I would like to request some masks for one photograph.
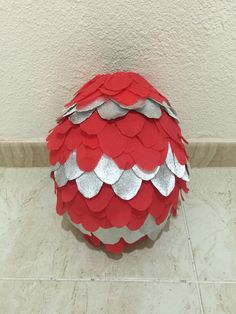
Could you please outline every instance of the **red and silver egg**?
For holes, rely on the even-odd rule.
[[[186,184],[189,179],[189,175],[187,163],[188,158],[184,144],[188,142],[183,138],[179,124],[176,112],[170,105],[167,99],[163,96],[139,74],[131,72],[115,72],[117,73],[97,75],[83,86],[66,106],[66,111],[57,121],[57,126],[48,134],[47,143],[57,199],[56,211],[60,215],[66,215],[70,220],[82,233],[89,242],[98,247],[103,245],[106,250],[113,253],[121,253],[125,247],[146,239],[156,240],[171,214],[176,215],[179,196],[188,191]]]

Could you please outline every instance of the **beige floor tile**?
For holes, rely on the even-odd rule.
[[[76,230],[55,214],[55,199],[52,182],[49,178],[49,170],[45,168],[12,168],[6,169],[2,168],[0,174],[0,235],[2,240],[0,244],[0,277],[41,278],[89,278],[93,277],[112,278],[141,278],[145,277],[174,280],[185,279],[189,280],[194,278],[184,222],[180,209],[178,219],[171,219],[168,232],[164,231],[160,238],[151,248],[150,242],[145,247],[124,254],[122,258],[110,258],[104,252],[89,247],[81,238]]]
[[[32,281],[9,281],[7,282],[0,282],[0,313],[9,314],[36,314],[40,313],[47,314],[66,314],[96,314],[122,314],[186,314],[199,314],[200,312],[198,299],[195,285],[181,283],[177,284],[158,283],[108,282],[76,282],[62,281],[58,282]]]
[[[205,284],[205,283],[200,286],[205,313],[210,314],[235,314],[236,312],[236,284]]]
[[[202,168],[192,170],[192,177],[191,190],[187,199],[184,205],[186,209],[187,219],[193,248],[194,256],[200,280],[236,280],[236,198],[236,168]]]

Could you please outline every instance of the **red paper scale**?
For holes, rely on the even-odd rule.
[[[110,157],[120,169],[129,170],[135,165],[145,171],[150,171],[164,164],[167,157],[168,147],[170,147],[180,165],[186,165],[188,157],[184,145],[184,140],[177,120],[170,116],[164,107],[160,107],[161,111],[160,118],[156,119],[147,117],[137,110],[128,110],[124,116],[108,120],[102,118],[95,107],[89,118],[78,124],[74,124],[69,120],[70,115],[61,118],[56,126],[49,134],[47,138],[47,146],[49,150],[50,163],[64,165],[73,151],[76,151],[76,161],[80,169],[85,172],[91,172],[95,169],[103,155]],[[125,247],[132,245],[121,238],[115,244],[103,243],[93,233],[100,228],[127,228],[132,231],[139,230],[150,214],[158,225],[162,224],[167,218],[170,212],[175,216],[179,197],[181,191],[188,191],[185,181],[175,175],[175,187],[168,196],[163,196],[151,182],[143,180],[140,188],[135,196],[129,200],[124,200],[114,193],[112,186],[104,183],[99,193],[91,198],[87,198],[79,192],[75,180],[68,181],[64,186],[60,187],[55,183],[57,202],[56,210],[59,215],[67,214],[71,221],[75,224],[79,224],[90,234],[84,234],[85,239],[95,246],[104,245],[105,250],[114,253],[121,253]],[[117,72],[117,73],[97,75],[80,89],[65,107],[69,107],[75,104],[78,110],[86,110],[86,106],[99,99],[110,100],[124,108],[130,108],[139,102],[148,99],[154,100],[159,104],[168,103],[167,99],[163,96],[139,74],[130,72]],[[137,241],[147,239],[146,234]]]

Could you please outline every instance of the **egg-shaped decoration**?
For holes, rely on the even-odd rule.
[[[55,189],[57,200],[56,210],[59,215],[65,215],[90,243],[97,247],[103,247],[106,251],[114,253],[121,253],[125,247],[146,239],[155,240],[158,236],[171,215],[176,215],[179,196],[188,191],[186,183],[189,179],[189,172],[187,164],[188,157],[184,146],[187,142],[182,135],[176,112],[165,97],[161,94],[139,74],[131,72],[118,72],[109,74],[100,74],[94,77],[81,88],[70,102],[65,105],[66,109],[63,115],[57,119],[57,125],[48,133],[47,144],[52,171],[51,175],[55,183]]]

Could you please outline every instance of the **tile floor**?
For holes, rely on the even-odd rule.
[[[54,214],[55,198],[48,168],[0,168],[0,314],[62,313],[95,314],[99,313],[126,314],[174,314],[197,313],[236,314],[236,168],[209,168],[193,169],[192,174],[191,190],[176,219],[171,219],[168,227],[154,244],[150,241],[144,245],[115,258],[107,255],[103,252],[92,248],[84,242],[75,228]]]

